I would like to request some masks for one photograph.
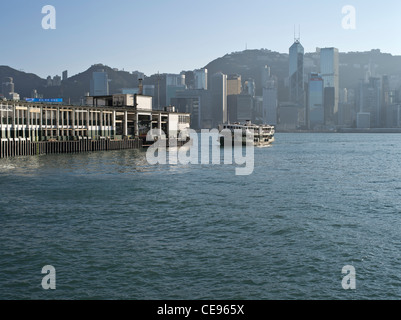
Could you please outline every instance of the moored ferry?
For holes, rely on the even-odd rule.
[[[253,144],[256,146],[265,146],[269,145],[274,141],[275,127],[272,125],[263,124],[259,125],[251,123],[251,121],[246,121],[245,124],[238,123],[233,123],[223,124],[219,125],[219,130],[220,134],[219,138],[221,146],[224,146],[225,136],[222,132],[223,130],[226,131],[230,130],[232,143],[234,144],[235,140],[240,137],[233,133],[237,130],[241,130],[242,134],[240,139],[242,140],[242,145],[246,145],[247,141],[249,138],[249,133],[253,134]]]

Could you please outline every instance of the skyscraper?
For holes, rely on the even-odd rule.
[[[325,111],[325,115],[326,125],[332,125],[336,123],[336,119],[338,111],[339,97],[339,52],[337,48],[322,48],[320,51],[320,73],[323,79],[324,83],[325,92],[328,92],[330,96],[325,98],[326,106]],[[326,88],[334,88],[329,90]]]
[[[277,85],[277,81],[275,77],[271,77],[267,82],[263,89],[263,123],[273,125],[277,125],[277,116],[278,102]]]
[[[266,65],[265,66],[261,68],[261,85],[263,89],[267,84],[267,83],[270,79],[271,75],[271,71],[270,66]]]
[[[289,52],[289,89],[290,101],[297,104],[302,107],[305,105],[304,101],[305,97],[304,90],[304,49],[299,40],[300,39],[295,39],[294,44],[290,47]]]
[[[242,90],[242,84],[241,75],[235,74],[231,74],[227,76],[227,95],[237,95],[241,94]]]
[[[68,79],[68,70],[66,70],[62,72],[62,81],[64,81]]]
[[[194,73],[194,89],[202,89],[207,90],[208,86],[207,87],[208,70],[206,69],[202,69],[198,70],[195,70]]]
[[[166,104],[167,106],[171,105],[171,99],[175,97],[178,91],[186,90],[185,79],[185,74],[181,73],[182,74],[166,74]]]
[[[249,79],[245,81],[244,84],[243,92],[248,94],[252,96],[253,97],[255,97],[256,93],[256,85],[254,80],[253,79]]]
[[[212,109],[211,111],[213,123],[213,127],[217,128],[218,125],[222,123],[227,123],[228,118],[227,117],[227,75],[220,72],[215,74],[211,78],[212,103]]]
[[[307,102],[308,114],[309,126],[312,130],[315,127],[324,125],[324,83],[323,79],[320,74],[314,73],[310,73],[308,81],[308,93],[307,98],[308,104]]]
[[[377,77],[369,77],[368,82],[362,81],[360,82],[359,109],[359,113],[366,114],[370,114],[370,127],[382,127],[382,79]]]
[[[103,69],[100,69],[99,71],[93,72],[92,77],[90,84],[90,92],[91,96],[102,96],[109,95],[108,75],[107,74]]]

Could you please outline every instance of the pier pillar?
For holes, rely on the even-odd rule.
[[[26,122],[25,114],[25,110],[21,109],[21,129],[22,137],[25,138],[26,138],[25,129],[25,120]]]
[[[114,109],[112,112],[112,136],[115,136],[116,132],[116,112]]]
[[[3,122],[3,106],[4,105],[0,104],[0,122],[1,136],[0,138],[5,138]]]
[[[72,126],[71,128],[72,132],[72,136],[75,137],[75,115],[76,117],[75,113],[75,109],[72,109]]]
[[[59,137],[60,135],[60,108],[58,107],[56,111],[56,136]]]
[[[48,110],[46,109],[44,109],[44,118],[45,116],[44,123],[44,136],[47,137],[48,135]]]
[[[111,125],[110,123],[111,121],[111,115],[108,111],[108,114],[107,112],[105,116],[106,118],[106,133],[105,133],[107,137],[110,137],[111,135],[110,129]]]
[[[135,130],[134,134],[136,138],[139,137],[139,115],[137,111],[135,114],[135,125],[134,129],[135,127],[134,131]]]
[[[39,128],[40,132],[39,136],[42,137],[43,137],[43,107],[40,107],[40,117],[39,121],[40,119]]]
[[[61,130],[60,135],[63,136],[64,136],[64,124],[65,126],[64,119],[64,111],[62,111],[61,114],[61,125],[62,123],[61,128]]]
[[[157,126],[158,124],[158,132],[161,137],[162,131],[161,123],[163,121],[161,120],[162,118],[161,113],[160,111],[158,115],[158,119],[157,122],[158,120]]]
[[[28,105],[27,110],[26,125],[25,130],[27,133],[28,134],[26,138],[32,139],[31,138],[32,134],[31,133],[32,128],[31,119],[31,107],[29,106]]]
[[[38,117],[39,119],[37,110],[36,108],[35,117],[35,125],[34,129],[35,141],[39,141],[39,124]]]
[[[126,136],[128,135],[128,115],[127,111],[124,111],[123,129],[123,135]]]
[[[16,121],[16,112],[17,112],[15,104],[14,106],[13,104],[12,120],[12,124],[13,136],[11,136],[15,139],[17,134]]]
[[[90,123],[90,113],[89,108],[86,113],[86,125],[87,133],[87,137],[90,137],[91,136]]]
[[[76,135],[79,136],[80,136],[80,127],[81,113],[79,109],[74,111],[76,112]]]
[[[100,111],[99,118],[100,134],[100,136],[104,136],[104,130],[103,123],[104,125],[103,120],[104,120],[103,117],[104,116],[103,111]]]

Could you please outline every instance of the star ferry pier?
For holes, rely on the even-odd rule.
[[[73,153],[99,151],[142,148],[154,143],[145,139],[150,129],[158,129],[166,135],[167,141],[178,138],[181,132],[190,128],[190,114],[177,112],[174,107],[166,107],[162,110],[152,110],[152,97],[138,94],[115,94],[117,95],[86,97],[86,104],[81,106],[67,105],[52,102],[18,101],[0,101],[0,158],[46,154]]]

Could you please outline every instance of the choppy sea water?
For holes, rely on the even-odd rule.
[[[276,134],[276,141],[271,148],[255,148],[255,166],[253,174],[246,176],[235,176],[235,165],[148,165],[144,151],[130,150],[68,155],[53,155],[0,160],[0,299],[258,299],[401,299],[401,134]],[[42,268],[51,264],[56,270],[56,290],[42,289]],[[342,286],[342,267],[352,265],[356,272],[356,289],[344,290]]]

